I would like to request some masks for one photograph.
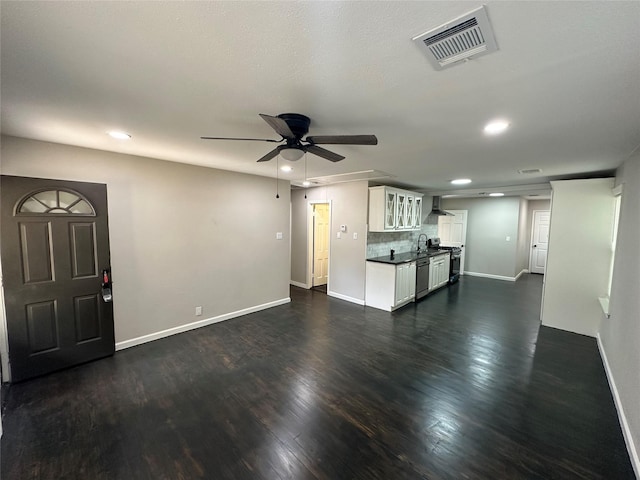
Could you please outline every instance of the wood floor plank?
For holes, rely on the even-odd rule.
[[[329,297],[322,292],[291,287],[292,303],[122,351],[112,357],[13,386],[3,392],[4,410],[1,471],[3,479],[328,479],[634,479],[633,474],[595,339],[539,326],[542,277],[525,274],[517,283],[470,277],[390,314]]]

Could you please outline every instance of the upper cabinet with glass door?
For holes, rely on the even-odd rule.
[[[369,231],[374,232],[380,232],[418,230],[421,228],[422,212],[422,194],[386,186],[369,187]]]

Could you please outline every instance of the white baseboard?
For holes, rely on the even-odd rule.
[[[495,275],[482,273],[465,271],[464,274],[465,275],[494,279],[515,282],[517,278],[518,277],[511,277]]]
[[[192,330],[223,321],[263,310],[291,302],[291,298],[287,297],[282,299],[255,306],[213,317],[182,325],[142,336],[127,340],[122,341],[115,344],[116,351],[125,349],[170,336]]]
[[[364,300],[348,296],[331,291],[328,291],[327,295],[333,297],[347,301],[353,303],[364,306],[365,304]]]
[[[517,281],[520,277],[522,275],[526,273],[529,273],[528,269],[523,269],[515,276],[514,281]]]
[[[306,283],[299,282],[292,280],[290,280],[290,284],[297,287],[305,289],[310,289],[311,287],[311,286],[306,284]]]
[[[640,479],[640,454],[634,442],[630,427],[627,420],[619,395],[615,382],[613,374],[611,370],[603,344],[599,332],[596,336],[599,351],[605,370],[611,391],[613,395],[615,405],[625,441],[632,465],[635,471],[636,477]]]

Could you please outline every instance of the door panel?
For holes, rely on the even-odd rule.
[[[451,216],[438,216],[438,235],[443,246],[453,246],[461,248],[460,270],[460,274],[464,274],[464,268],[466,256],[465,250],[467,222],[467,210],[448,210],[455,215]]]
[[[100,339],[101,328],[100,307],[100,300],[98,295],[89,295],[85,296],[77,297],[74,300],[75,307],[74,312],[76,331],[76,343],[80,343],[88,341]]]
[[[439,217],[438,220],[439,223],[438,228],[438,235],[443,243],[448,242],[451,237],[451,225],[450,220],[446,217]]]
[[[533,273],[543,274],[545,273],[548,244],[550,217],[550,211],[533,211],[532,239],[530,267],[530,272]]]
[[[59,348],[58,321],[56,302],[53,300],[26,305],[26,318],[28,337],[28,348],[31,355],[53,350]]]
[[[109,268],[109,250],[106,185],[8,176],[0,176],[2,228],[1,237],[1,249],[10,362],[12,381],[19,381],[113,354],[115,348],[112,304],[104,302],[101,295],[101,268]]]
[[[22,260],[22,273],[25,284],[31,284],[49,281],[53,281],[53,274],[54,270],[53,259],[51,253],[51,226],[49,222],[34,222],[30,223],[19,223],[20,239],[20,252]]]
[[[464,243],[463,234],[463,226],[461,222],[457,222],[452,225],[450,237],[450,242],[455,243],[459,243],[463,244]]]
[[[96,276],[98,275],[98,271],[95,240],[95,223],[70,223],[70,239],[72,267],[72,274],[73,278]]]

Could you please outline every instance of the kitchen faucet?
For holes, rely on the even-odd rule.
[[[424,238],[425,249],[426,251],[427,247],[428,238],[426,234],[423,233],[419,235],[417,243],[417,253],[421,252],[420,251],[420,241],[423,236]]]

